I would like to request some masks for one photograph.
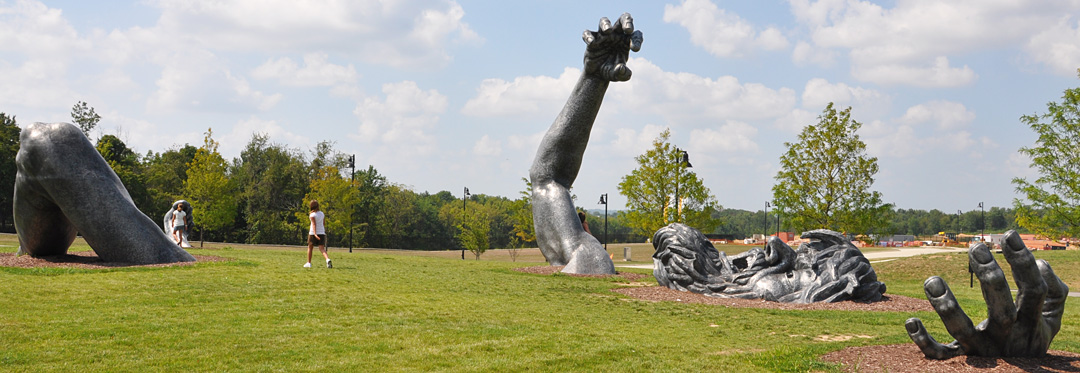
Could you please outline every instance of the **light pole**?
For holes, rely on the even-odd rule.
[[[467,199],[470,195],[469,189],[466,187],[464,187],[463,204],[463,215],[462,228],[462,232],[463,238],[466,233],[466,226],[467,222],[466,218],[467,216],[466,210],[467,206]],[[461,259],[465,261],[465,248],[463,244],[461,254]]]
[[[350,206],[349,223],[349,252],[352,253],[353,251],[353,231],[354,221],[355,205]],[[351,188],[355,188],[355,155],[349,155],[349,166],[351,169],[351,173],[350,182]]]
[[[769,223],[767,215],[767,210],[770,206],[770,204],[767,200],[765,203],[764,216],[765,214],[765,225],[763,233],[765,235],[767,235],[768,229],[768,223]],[[767,237],[763,238],[767,240]]]
[[[676,147],[675,149],[676,153],[676,169],[675,192],[675,222],[679,222],[679,218],[681,213],[681,205],[678,192],[680,179],[681,179],[681,172],[682,168],[693,168],[689,161],[687,152]]]
[[[985,233],[985,211],[983,202],[979,202],[978,206],[981,210],[981,226],[980,241],[985,243],[986,238]]]
[[[607,235],[608,231],[607,227],[608,219],[607,221],[608,210],[607,193],[605,193],[600,196],[599,204],[603,204],[605,206],[604,219],[604,244],[605,252],[607,249],[607,245],[608,239]]]

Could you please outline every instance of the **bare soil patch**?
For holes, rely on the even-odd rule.
[[[191,265],[200,262],[211,262],[226,261],[231,259],[221,257],[204,255],[193,255],[198,262],[184,262],[157,264],[140,264],[124,262],[104,262],[92,251],[80,251],[78,252],[70,252],[66,255],[51,256],[36,258],[26,255],[16,257],[14,253],[0,253],[0,266],[6,267],[27,268],[55,267],[60,268],[101,269],[124,267],[162,267]]]
[[[843,364],[845,371],[854,372],[1076,372],[1080,371],[1080,354],[1065,351],[1051,350],[1047,356],[1038,358],[1021,358],[1017,357],[999,358],[968,356],[960,356],[945,360],[937,360],[927,359],[914,343],[909,344],[853,347],[827,354],[821,358],[825,361]]]

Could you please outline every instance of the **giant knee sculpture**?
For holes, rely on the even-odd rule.
[[[675,223],[658,230],[653,237],[653,244],[656,249],[654,256],[654,275],[660,285],[678,290],[698,293],[710,296],[755,299],[792,303],[835,302],[848,300],[869,302],[880,300],[886,289],[885,283],[877,281],[876,274],[866,258],[843,235],[827,230],[817,230],[803,233],[802,237],[813,240],[801,245],[796,252],[778,238],[773,238],[762,248],[755,248],[741,254],[730,256],[716,250],[702,233],[684,224]]]
[[[19,253],[36,257],[66,254],[78,231],[103,261],[147,264],[195,261],[193,257],[173,242],[146,216],[137,209],[120,180],[81,131],[73,125],[64,123],[47,124],[35,123],[21,131],[20,149],[16,157],[17,171],[14,193],[14,212],[15,224],[20,243]]]
[[[184,224],[184,228],[179,232],[181,241],[180,247],[191,248],[189,241],[189,234],[193,226],[192,208],[189,202],[185,200],[178,200],[172,204],[169,210],[163,217],[163,229],[167,235],[172,235],[175,225],[173,219],[175,213],[178,205],[183,206],[182,209],[185,213]]]
[[[584,31],[583,38],[587,46],[584,58],[584,70],[566,103],[543,139],[530,170],[534,222],[538,245],[550,265],[566,265],[562,272],[584,274],[615,274],[614,265],[599,241],[585,231],[576,213],[569,191],[578,174],[594,121],[610,81],[629,81],[632,72],[625,66],[630,50],[639,51],[642,41],[642,32],[634,30],[632,17],[625,12],[613,26],[607,18],[600,19],[599,31]]]
[[[969,267],[979,279],[982,293],[987,305],[988,318],[975,326],[961,308],[945,281],[936,275],[924,281],[925,294],[955,340],[948,344],[941,344],[931,337],[919,318],[908,319],[905,326],[910,337],[929,359],[946,359],[961,355],[997,357],[1040,357],[1045,355],[1051,342],[1060,329],[1062,316],[1069,289],[1053,271],[1045,260],[1036,260],[1015,231],[1008,231],[1001,244],[1003,254],[1012,269],[1013,277],[1018,289],[1015,301],[1003,272],[987,246],[982,243],[973,244],[969,250]]]

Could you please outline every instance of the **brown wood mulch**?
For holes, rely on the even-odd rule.
[[[961,356],[946,360],[927,359],[915,345],[911,344],[851,347],[823,355],[821,360],[841,364],[844,370],[854,372],[1080,372],[1080,354],[1064,351],[1050,350],[1047,356],[1039,358],[996,358]],[[758,308],[792,310],[826,310],[900,312],[934,311],[928,300],[896,295],[886,295],[882,301],[868,303],[847,301],[832,303],[794,304],[748,299],[721,298],[680,291],[654,285],[644,286],[638,281],[651,276],[642,274],[621,272],[616,275],[570,275],[588,277],[623,277],[637,285],[618,288],[612,290],[636,299],[653,302],[666,301],[712,305],[736,308]],[[537,266],[516,269],[517,271],[534,274],[550,275],[558,272],[563,268],[558,266]]]
[[[70,252],[66,255],[51,256],[36,258],[27,255],[17,256],[13,253],[0,253],[0,266],[7,267],[27,268],[50,267],[92,269],[100,269],[126,267],[162,267],[191,265],[200,262],[209,262],[226,261],[231,259],[221,257],[204,255],[193,255],[197,262],[184,262],[157,264],[139,264],[124,262],[104,262],[92,251],[79,251],[77,252]]]
[[[844,371],[855,372],[1080,372],[1080,354],[1065,351],[1049,350],[1047,356],[1036,358],[1022,358],[1016,357],[1000,358],[969,356],[960,356],[945,360],[934,360],[925,358],[921,351],[913,344],[852,347],[826,354],[821,359],[825,361],[844,364]]]

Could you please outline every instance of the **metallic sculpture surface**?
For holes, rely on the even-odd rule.
[[[184,230],[180,231],[181,237],[181,242],[180,246],[184,248],[191,248],[189,241],[189,234],[193,226],[192,208],[189,202],[185,200],[178,200],[172,204],[170,210],[163,216],[163,228],[166,234],[171,236],[174,229],[173,217],[178,205],[183,205],[182,209],[186,214],[184,221]]]
[[[925,294],[955,340],[948,344],[941,344],[929,335],[919,318],[908,319],[905,324],[908,334],[928,359],[946,359],[961,355],[996,357],[1038,357],[1045,356],[1051,342],[1060,329],[1062,316],[1069,289],[1053,271],[1045,260],[1036,260],[1015,231],[1008,231],[1001,243],[1002,253],[1012,269],[1013,278],[1019,289],[1015,301],[1004,274],[988,247],[982,243],[976,243],[969,248],[969,267],[978,278],[987,308],[988,318],[976,326],[961,308],[945,281],[936,275],[924,281]]]
[[[534,222],[538,245],[550,265],[566,265],[562,272],[584,274],[615,274],[612,260],[597,239],[585,232],[577,215],[569,191],[578,174],[594,121],[610,81],[629,81],[632,72],[625,65],[631,50],[639,51],[642,41],[642,32],[634,30],[632,17],[625,12],[613,26],[607,18],[600,19],[599,31],[584,31],[583,38],[587,46],[584,58],[584,70],[566,103],[543,139],[530,170]]]
[[[145,215],[136,208],[123,184],[83,133],[73,125],[65,123],[46,124],[35,123],[22,130],[20,138],[20,149],[16,157],[17,171],[14,195],[14,221],[20,244],[19,253],[38,257],[66,254],[78,231],[102,260],[110,262],[123,262],[143,264],[195,261],[193,257],[172,241]]]
[[[653,244],[656,249],[654,256],[654,275],[660,285],[678,290],[698,293],[710,296],[755,299],[791,303],[834,302],[849,300],[866,302],[879,301],[886,289],[885,283],[877,281],[876,274],[866,258],[841,234],[827,230],[817,230],[803,233],[802,237],[814,240],[801,245],[796,252],[778,238],[773,238],[762,248],[755,248],[743,253],[731,256],[717,251],[702,233],[684,224],[674,223],[658,230],[653,237]]]

